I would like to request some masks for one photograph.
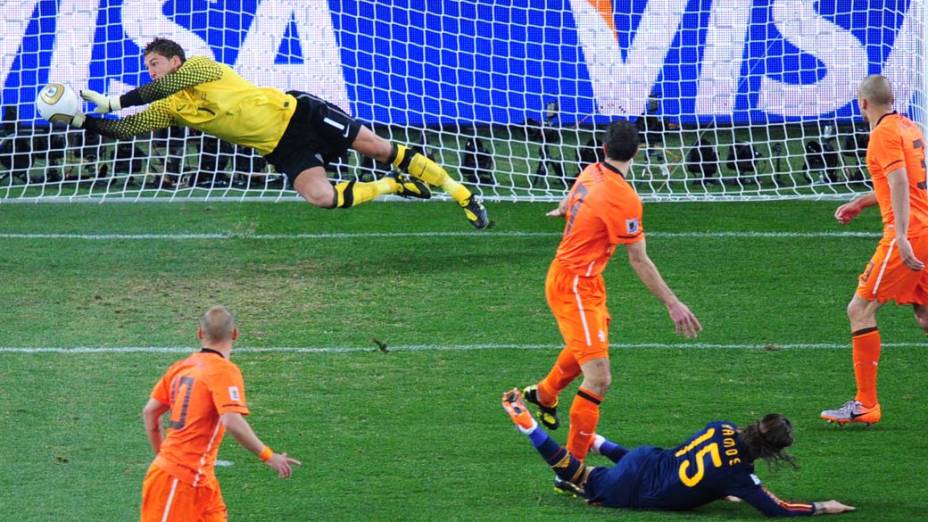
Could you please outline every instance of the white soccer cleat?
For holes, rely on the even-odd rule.
[[[859,401],[851,400],[839,408],[831,410],[825,410],[820,413],[821,418],[831,423],[843,424],[854,423],[861,423],[869,425],[879,422],[881,417],[881,408],[879,402],[871,408],[865,408]]]

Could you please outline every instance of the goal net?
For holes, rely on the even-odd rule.
[[[311,92],[338,105],[383,136],[418,148],[490,200],[557,200],[581,169],[600,157],[602,130],[615,119],[629,119],[639,127],[644,143],[629,177],[645,200],[734,200],[844,197],[869,189],[863,161],[868,131],[854,102],[858,82],[869,74],[882,73],[893,82],[897,109],[924,123],[924,8],[922,0],[821,1],[795,0],[555,0],[519,2],[463,2],[451,0],[335,1],[307,0],[0,0],[5,27],[0,40],[0,77],[3,83],[0,141],[0,201],[84,201],[294,198],[286,178],[274,172],[256,152],[186,128],[172,128],[120,142],[50,125],[35,114],[37,92],[50,81],[117,95],[149,81],[140,51],[154,37],[172,38],[191,55],[211,55],[256,84]],[[330,165],[332,179],[373,179],[390,168],[350,153]]]

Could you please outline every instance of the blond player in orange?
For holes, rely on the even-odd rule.
[[[642,204],[634,189],[625,179],[638,148],[639,138],[636,128],[624,120],[612,124],[607,130],[604,143],[606,158],[604,162],[591,165],[581,173],[569,194],[549,215],[567,217],[563,237],[547,275],[545,287],[547,301],[566,344],[549,374],[541,381],[524,389],[525,399],[537,405],[542,423],[551,430],[558,427],[557,409],[559,393],[581,373],[584,377],[570,410],[570,427],[566,447],[580,462],[585,459],[596,431],[600,404],[611,383],[608,347],[610,315],[606,305],[606,292],[602,274],[617,245],[625,245],[630,264],[646,287],[666,306],[678,332],[694,338],[702,328],[697,318],[672,292],[647,254],[642,219]]]
[[[822,411],[821,417],[829,422],[874,424],[881,419],[881,409],[877,395],[877,372],[881,349],[881,339],[876,320],[877,310],[888,301],[913,305],[915,317],[922,328],[928,331],[928,275],[923,260],[928,259],[928,194],[926,190],[925,139],[919,127],[909,119],[893,110],[894,99],[889,82],[883,76],[873,75],[865,79],[859,87],[858,100],[861,111],[871,128],[866,160],[873,184],[873,191],[839,207],[835,213],[836,220],[844,224],[850,223],[864,208],[879,205],[883,224],[883,235],[872,258],[860,277],[857,289],[847,308],[852,334],[853,358],[857,395],[838,409]]]
[[[201,317],[197,335],[203,347],[200,351],[174,363],[154,387],[151,397],[143,410],[143,417],[150,444],[156,455],[143,482],[141,514],[141,521],[213,522],[227,520],[227,510],[213,469],[224,432],[228,430],[240,445],[254,453],[282,478],[288,478],[292,472],[291,466],[301,464],[284,453],[276,453],[261,442],[243,416],[249,414],[241,370],[229,360],[233,344],[238,335],[232,315],[223,306],[214,306]],[[166,439],[161,433],[160,418],[168,413],[168,427]]]

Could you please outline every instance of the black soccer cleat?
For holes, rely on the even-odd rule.
[[[554,491],[558,494],[574,497],[585,497],[585,492],[583,488],[576,484],[562,479],[555,475],[554,482]]]
[[[473,225],[476,229],[481,230],[491,227],[493,223],[489,220],[487,211],[478,195],[472,195],[466,201],[461,204],[468,222]]]
[[[426,183],[406,175],[392,172],[386,176],[392,177],[397,182],[398,188],[394,194],[409,199],[422,199],[426,200],[431,198],[431,191]]]
[[[540,420],[543,426],[551,430],[556,430],[559,426],[559,420],[557,416],[557,403],[553,406],[546,406],[541,404],[538,395],[537,385],[533,385],[523,388],[523,396],[525,400],[533,404],[537,407],[537,413],[536,417]]]

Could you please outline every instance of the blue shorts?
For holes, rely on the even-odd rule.
[[[659,448],[648,446],[642,446],[632,450],[611,467],[595,467],[588,478],[585,487],[586,497],[589,502],[607,507],[638,507],[638,494],[642,467],[647,465],[652,458],[663,451]]]

